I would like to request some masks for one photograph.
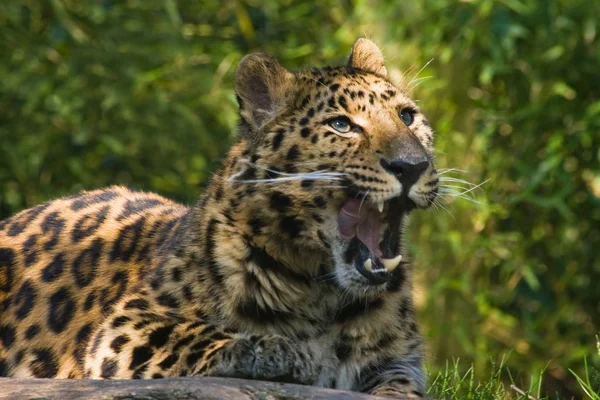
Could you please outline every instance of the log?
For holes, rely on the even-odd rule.
[[[70,380],[48,379],[22,379],[0,378],[0,399],[68,400],[77,399],[128,400],[238,400],[315,400],[320,399],[347,400],[374,400],[383,398],[355,392],[343,391],[300,385],[226,378],[202,377],[174,378],[150,380]]]

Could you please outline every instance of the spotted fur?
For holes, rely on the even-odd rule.
[[[387,79],[380,50],[371,41],[359,39],[346,66],[288,72],[269,56],[253,53],[242,60],[236,72],[236,91],[240,105],[240,132],[220,170],[195,206],[185,207],[154,194],[136,192],[116,186],[51,201],[22,212],[0,223],[0,376],[51,378],[155,378],[196,375],[227,376],[293,382],[388,395],[421,395],[425,378],[422,371],[423,344],[418,331],[411,293],[412,266],[404,261],[385,284],[370,285],[352,264],[354,241],[339,237],[337,214],[348,196],[358,196],[367,205],[402,197],[396,220],[400,226],[411,208],[429,206],[437,191],[437,177],[432,158],[433,135],[428,122],[405,92]],[[418,155],[426,158],[428,168],[410,186],[390,170],[387,160]],[[336,132],[328,122],[341,115],[352,122],[351,132]],[[398,112],[410,109],[415,121],[407,127]],[[399,252],[401,235],[392,245]]]

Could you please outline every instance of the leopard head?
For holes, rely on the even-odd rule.
[[[251,54],[242,59],[236,71],[235,83],[240,110],[242,136],[247,148],[234,162],[227,181],[235,185],[246,185],[250,203],[248,218],[262,221],[256,240],[262,235],[267,246],[282,248],[289,245],[306,252],[324,255],[330,266],[327,272],[345,291],[364,294],[383,291],[397,285],[403,274],[401,249],[402,227],[405,218],[413,208],[428,208],[435,199],[438,188],[438,180],[433,157],[433,132],[418,106],[403,90],[389,81],[381,50],[368,39],[359,39],[353,46],[347,65],[289,72],[273,58],[264,54]],[[295,260],[287,258],[286,264],[294,264]],[[295,266],[310,269],[314,266]]]

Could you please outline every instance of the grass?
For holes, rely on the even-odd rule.
[[[585,376],[581,377],[571,370],[569,371],[574,375],[582,389],[589,399],[594,400],[600,400],[600,389],[599,384],[593,385],[591,381],[591,373],[588,367],[587,359],[584,360],[585,366]],[[594,371],[596,380],[600,380],[600,375],[598,371]]]
[[[473,368],[469,368],[465,374],[461,372],[459,361],[457,360],[451,363],[446,361],[446,368],[430,376],[430,386],[427,392],[427,396],[433,398],[442,400],[482,399],[500,399],[504,400],[506,396],[505,388],[500,378],[502,367],[495,368],[490,379],[477,382],[475,376]]]
[[[570,370],[578,382],[581,387],[583,391],[589,399],[594,400],[600,400],[600,371],[594,370],[588,367],[587,359],[584,359],[584,364],[585,376],[583,377],[578,376],[574,371]],[[600,357],[600,337],[596,335],[596,345],[598,354]],[[596,382],[592,384],[592,378]]]
[[[498,365],[493,365],[491,376],[487,379],[483,380],[476,379],[473,367],[464,372],[458,360],[451,362],[447,362],[445,369],[434,373],[430,373],[430,384],[426,394],[428,397],[440,400],[571,400],[558,397],[549,397],[542,394],[542,378],[544,370],[540,371],[537,377],[529,383],[529,387],[523,388],[516,386],[510,372],[504,365],[504,360]],[[585,375],[581,377],[571,371],[577,380],[585,396],[585,400],[600,400],[600,372],[588,367],[587,359],[584,359],[584,369]],[[507,375],[511,384],[507,385],[505,379]]]

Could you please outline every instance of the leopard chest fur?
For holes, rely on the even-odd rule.
[[[293,313],[280,320],[248,322],[247,316],[235,316],[234,327],[251,335],[258,335],[276,332],[297,342],[305,344],[310,353],[318,355],[318,360],[320,372],[314,384],[319,386],[347,390],[356,390],[360,373],[366,369],[375,369],[381,361],[381,354],[391,357],[407,352],[409,346],[416,346],[420,343],[416,326],[412,320],[412,307],[410,299],[405,293],[397,292],[374,298],[341,298],[336,291],[318,286],[303,301],[296,305]],[[240,325],[240,319],[246,322]]]

